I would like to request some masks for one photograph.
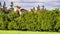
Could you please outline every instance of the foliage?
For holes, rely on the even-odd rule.
[[[0,9],[0,29],[5,29],[9,30],[7,29],[12,30],[17,30],[30,31],[60,31],[60,13],[59,9],[54,9],[56,10],[45,10],[45,13],[31,12],[24,12],[20,15],[17,14],[12,11],[11,10],[8,14],[4,14]]]

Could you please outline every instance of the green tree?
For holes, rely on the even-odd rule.
[[[10,6],[11,6],[12,9],[13,7],[13,3],[12,1]]]
[[[38,4],[37,10],[40,10],[40,6]]]
[[[6,6],[6,2],[4,0],[3,8],[7,7]]]
[[[0,9],[2,6],[1,1],[0,3]]]
[[[10,8],[11,6],[10,10],[13,10],[13,2],[11,2]]]
[[[42,8],[42,11],[45,11],[45,6],[43,4]]]

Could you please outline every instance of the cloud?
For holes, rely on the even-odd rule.
[[[7,0],[11,2],[11,1],[16,2],[49,2],[56,1],[60,1],[58,0]]]
[[[19,2],[47,2],[56,1],[60,1],[58,0],[22,0]]]
[[[9,0],[7,1],[14,2],[20,2],[20,0]]]
[[[60,7],[60,2],[56,1],[58,2],[54,1],[51,1],[53,2],[46,2],[45,5],[56,7]]]
[[[55,8],[57,7],[60,8],[60,0],[5,0],[7,2],[8,1],[8,3],[12,1],[14,2],[14,7],[15,5],[21,6],[22,8],[31,8],[31,7],[37,7],[37,5],[40,5],[40,6],[45,5],[45,7],[50,9],[50,8]],[[9,5],[9,4],[8,5]]]

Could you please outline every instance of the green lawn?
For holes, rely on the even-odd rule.
[[[0,30],[0,34],[60,34],[59,32],[37,32],[25,31],[10,31]]]

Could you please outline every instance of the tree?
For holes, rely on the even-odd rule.
[[[0,9],[2,6],[0,1],[0,3]]]
[[[12,1],[10,7],[12,8],[8,9],[12,11],[13,9],[13,3]]]
[[[35,10],[35,7],[33,7],[33,10]]]
[[[43,4],[42,9],[44,12],[44,6]]]
[[[40,10],[40,6],[38,4],[37,10]]]
[[[7,7],[6,6],[6,2],[4,0],[3,8]]]
[[[13,7],[13,3],[12,1],[10,6],[11,6],[12,9]]]

